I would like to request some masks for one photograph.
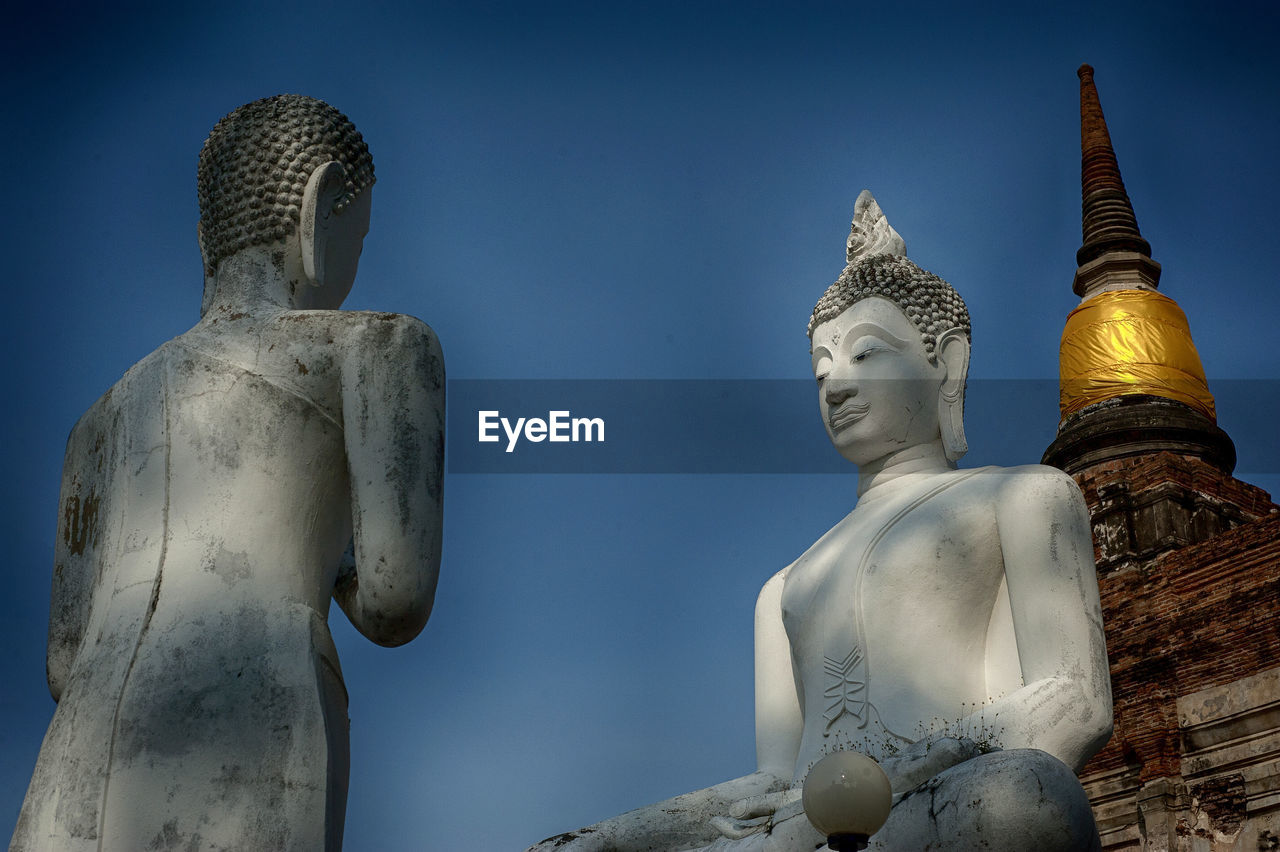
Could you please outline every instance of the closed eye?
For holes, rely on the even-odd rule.
[[[833,363],[831,353],[825,347],[815,351],[812,364],[813,372],[816,379],[819,383],[826,378],[830,371]]]

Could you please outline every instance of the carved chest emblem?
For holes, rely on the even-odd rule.
[[[853,716],[862,728],[867,723],[866,704],[865,656],[860,647],[855,646],[842,661],[824,655],[824,672],[827,684],[824,695],[828,702],[824,715],[825,722],[824,736],[829,735],[831,726],[846,713]]]

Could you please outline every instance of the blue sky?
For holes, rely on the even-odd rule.
[[[1054,378],[1079,237],[1078,65],[1091,62],[1138,222],[1164,272],[1160,289],[1184,307],[1246,480],[1280,490],[1274,435],[1277,370],[1274,201],[1280,188],[1280,60],[1274,50],[1280,16],[1272,5],[1074,4],[1061,10],[976,12],[971,4],[556,3],[384,4],[373,10],[325,3],[95,9],[44,3],[1,33],[6,201],[0,210],[10,305],[4,342],[14,378],[4,443],[9,469],[10,590],[1,609],[0,835],[12,826],[53,705],[44,685],[43,656],[59,474],[65,437],[78,416],[134,362],[197,320],[201,283],[194,176],[197,151],[216,119],[242,103],[281,91],[316,95],[349,114],[370,143],[378,174],[371,231],[349,307],[413,313],[441,337],[451,380],[809,379],[805,324],[814,301],[841,270],[850,214],[859,189],[871,187],[918,263],[950,280],[967,299],[975,327],[971,380],[1025,381],[1026,401],[971,411],[971,422],[1007,430],[1031,451],[1015,459],[993,451],[972,461],[1035,462],[1057,423],[1052,396],[1031,390]],[[421,638],[401,649],[376,648],[353,632],[336,608],[331,618],[351,693],[353,767],[347,819],[347,849],[504,850],[753,769],[751,611],[758,588],[854,506],[854,474],[472,474],[451,472],[446,483],[446,538],[436,611]],[[773,418],[764,398],[724,422]],[[827,453],[813,406],[814,454]],[[453,429],[449,442],[474,441],[474,430]]]

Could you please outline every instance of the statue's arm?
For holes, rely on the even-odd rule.
[[[343,343],[341,371],[342,415],[351,490],[355,570],[342,571],[333,596],[359,632],[380,645],[395,646],[410,641],[422,630],[432,609],[441,555],[445,381],[442,351],[431,329],[411,316],[361,313]]]
[[[803,732],[803,713],[793,669],[791,651],[782,618],[782,592],[789,568],[777,573],[766,583],[758,597],[755,612],[755,686],[757,763],[759,770],[789,780],[794,772]]]
[[[712,821],[731,812],[735,803],[781,791],[786,785],[772,776],[757,772],[652,804],[577,830],[553,836],[529,848],[528,852],[648,852],[652,850],[689,850],[703,847],[724,836]]]
[[[96,537],[89,533],[90,524],[85,516],[87,511],[77,475],[78,465],[84,461],[77,429],[72,432],[67,444],[58,507],[59,513],[55,546],[46,663],[47,684],[54,701],[59,701],[65,687],[88,621],[94,575],[93,562],[96,557]],[[95,503],[95,515],[100,511]]]
[[[1017,651],[1021,667],[1023,687],[995,703],[987,720],[1003,748],[1032,747],[1048,752],[1077,770],[1109,740],[1112,728],[1111,691],[1088,512],[1077,484],[1067,475],[1054,469],[1033,465],[1003,478],[996,508]]]
[[[531,847],[529,852],[635,852],[642,850],[690,849],[707,845],[724,836],[717,823],[771,814],[789,788],[802,732],[802,719],[793,676],[789,648],[781,618],[781,595],[785,569],[766,583],[758,598],[755,614],[757,772],[652,804],[575,831],[557,835]]]

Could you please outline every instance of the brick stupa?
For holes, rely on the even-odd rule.
[[[1153,261],[1124,187],[1090,67],[1081,67],[1083,243],[1073,287],[1083,302],[1069,317],[1062,352],[1062,420],[1044,461],[1068,471],[1080,485],[1091,513],[1115,707],[1115,736],[1080,774],[1093,804],[1105,850],[1175,850],[1215,852],[1280,848],[1280,509],[1264,491],[1234,478],[1235,446],[1215,422],[1213,403],[1180,308],[1156,291],[1161,267]]]

